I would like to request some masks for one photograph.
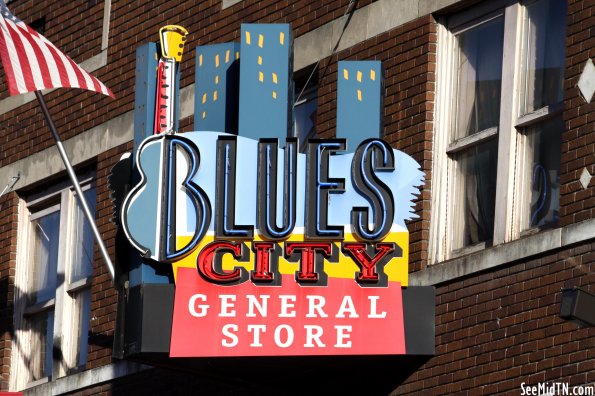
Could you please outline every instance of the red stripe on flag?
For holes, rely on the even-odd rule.
[[[32,29],[25,25],[27,30],[26,32],[22,32],[24,36],[30,44],[33,49],[35,53],[36,58],[40,68],[41,76],[43,80],[44,86],[43,88],[53,87],[52,81],[50,76],[50,72],[45,55],[41,49],[38,44],[33,38],[31,34],[28,34]]]
[[[60,54],[59,50],[54,47],[53,45],[49,44],[45,44],[48,49],[51,53],[59,73],[60,81],[60,86],[65,87],[71,87],[69,76],[65,66],[59,54]]]
[[[110,89],[103,85],[104,89],[101,89],[102,83],[96,78],[85,71],[67,55],[61,52],[51,43],[37,32],[29,28],[32,34],[38,37],[44,43],[40,45],[45,45],[51,52],[59,71],[61,82],[61,86],[66,87],[78,87],[101,93],[106,93],[113,98],[115,98],[115,96]],[[64,63],[63,58],[67,59],[74,71],[78,82],[80,86],[76,86],[70,83],[70,79]],[[87,74],[93,82],[95,87],[88,87],[85,79],[82,73]],[[58,55],[62,53],[62,57]]]
[[[11,95],[16,95],[20,93],[18,90],[15,76],[10,59],[10,55],[8,51],[7,43],[7,39],[10,39],[10,37],[7,38],[8,32],[4,28],[0,28],[0,58],[4,67],[6,76],[9,93]]]
[[[33,77],[31,66],[26,52],[24,46],[18,33],[12,25],[11,21],[7,21],[6,25],[9,29],[9,33],[14,44],[16,52],[14,55],[18,56],[21,71],[26,87],[27,91],[33,91],[37,90]]]
[[[66,58],[70,63],[76,75],[78,82],[78,87],[84,89],[90,90],[94,90],[93,87],[88,86],[82,70],[70,57],[66,56]]]
[[[87,72],[57,48],[43,36],[12,15],[8,10],[4,2],[0,1],[4,13],[0,17],[0,59],[4,66],[10,95],[50,88],[66,87],[79,88],[94,91],[114,97],[113,93],[99,80]],[[67,68],[72,66],[72,72]]]

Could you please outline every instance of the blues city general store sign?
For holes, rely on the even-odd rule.
[[[309,139],[302,154],[297,138],[286,138],[292,120],[291,77],[292,40],[289,25],[242,25],[241,42],[199,47],[196,51],[195,132],[176,133],[175,73],[186,35],[182,28],[162,29],[154,128],[156,134],[145,139],[134,153],[140,180],[129,193],[122,208],[122,223],[129,242],[147,259],[173,268],[176,285],[170,353],[171,357],[396,354],[406,354],[402,291],[407,285],[409,237],[404,221],[412,217],[412,201],[424,179],[417,162],[380,139],[383,89],[381,62],[339,62],[337,77],[337,139]]]

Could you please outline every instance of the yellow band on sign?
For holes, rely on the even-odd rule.
[[[403,287],[408,286],[408,260],[409,232],[404,231],[400,232],[391,232],[382,242],[394,242],[401,251],[400,257],[394,257],[384,266],[384,272],[390,281],[400,282]],[[340,242],[333,242],[339,251],[338,262],[324,261],[324,271],[330,278],[355,279],[356,274],[360,271],[359,267],[354,263],[353,259],[340,252]],[[172,263],[174,279],[177,279],[177,272],[179,268],[196,268],[198,255],[204,247],[215,240],[213,235],[206,235],[192,253],[179,261]],[[251,259],[247,262],[239,262],[234,259],[231,254],[225,254],[222,259],[222,269],[230,271],[237,267],[242,267],[249,271],[254,270],[255,253],[249,248]],[[299,270],[299,263],[287,261],[282,254],[279,258],[279,273],[292,275]],[[282,247],[284,242],[304,242],[304,236],[300,234],[293,234],[285,241],[278,242]],[[186,236],[180,236],[177,241],[178,247],[186,246],[192,237]],[[345,234],[344,242],[356,242],[354,234]],[[265,240],[256,235],[253,242],[260,242]],[[243,241],[249,245],[251,241]]]

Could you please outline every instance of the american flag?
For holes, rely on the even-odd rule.
[[[79,88],[94,91],[114,97],[113,93],[100,81],[88,73],[54,46],[51,42],[31,28],[12,14],[7,7],[4,0],[0,0],[0,58],[4,67],[10,95],[15,95],[45,89],[61,87]]]

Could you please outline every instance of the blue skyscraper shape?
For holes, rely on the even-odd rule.
[[[215,131],[233,133],[238,133],[238,95],[240,51],[239,44],[235,43],[225,43],[197,47],[196,52],[195,77],[195,93],[194,130],[201,131]]]
[[[292,63],[293,47],[290,26],[286,24],[243,24],[241,28],[241,48],[242,60],[240,64],[240,82],[239,135],[253,139],[266,138],[280,138],[282,146],[291,126],[291,108],[293,103],[292,82]]]

